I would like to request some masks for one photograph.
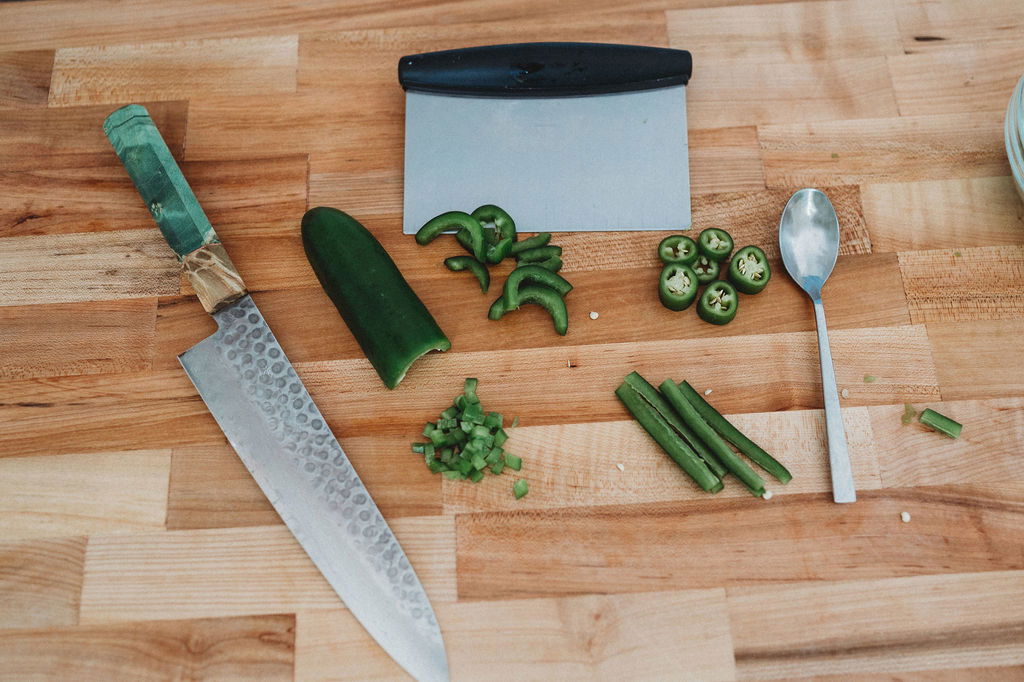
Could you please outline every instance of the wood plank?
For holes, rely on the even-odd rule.
[[[852,582],[840,582],[765,587],[753,586],[730,587],[727,591],[739,679],[776,679],[823,674],[843,675],[1024,664],[1024,573],[1016,571],[958,575],[939,575]],[[768,608],[750,608],[757,603],[766,604]],[[966,675],[955,679],[975,679]]]
[[[108,103],[120,103],[138,100],[167,100],[201,98],[210,95],[244,95],[295,91],[298,62],[298,35],[276,35],[258,37],[176,41],[97,47],[62,47],[56,51],[48,104],[58,107]]]
[[[6,540],[30,538],[164,529],[171,458],[170,450],[28,457],[0,458],[0,533]]]
[[[53,50],[33,50],[21,52],[0,52],[0,107],[21,107],[46,106],[54,57]]]
[[[792,125],[800,121],[831,121],[837,119],[867,119],[896,116],[898,112],[885,57],[867,57],[836,59],[824,61],[791,61],[782,66],[751,57],[746,59],[724,59],[705,62],[687,88],[687,117],[689,127],[705,128],[781,123]]]
[[[489,476],[475,486],[459,481],[443,481],[445,513],[597,506],[657,502],[707,500],[707,493],[702,492],[634,421],[612,422],[512,428],[505,450],[524,458],[523,471],[499,477]],[[822,412],[817,410],[736,415],[728,418],[793,472],[793,481],[785,486],[759,471],[775,495],[830,492],[831,486]],[[859,490],[880,488],[875,441],[866,407],[845,409],[846,433],[857,486]],[[749,491],[733,478],[715,499],[749,497]],[[516,501],[510,490],[517,477],[525,478],[530,484],[529,496]]]
[[[1020,65],[1024,59],[1024,47],[1019,46],[1020,38],[1024,38],[1023,29],[1020,37],[1012,43],[999,43],[982,45],[968,44],[931,49],[921,53],[890,56],[888,62],[899,111],[902,116],[941,114],[956,112],[991,111],[1005,112],[1011,94],[1021,75]]]
[[[642,252],[637,248],[637,236],[620,240],[623,252],[608,255],[610,260],[627,261],[622,270],[607,262],[603,270],[565,273],[576,287],[568,300],[571,332],[560,345],[585,345],[619,342],[721,337],[721,329],[702,322],[692,310],[675,312],[662,308],[655,289],[660,265],[640,265],[651,260],[659,236],[645,240]],[[546,346],[555,341],[549,320],[538,310],[525,309],[495,322],[485,320],[488,306],[500,293],[507,267],[492,271],[492,290],[484,296],[472,277],[455,275],[443,268],[440,253],[436,258],[420,258],[420,267],[434,270],[429,276],[410,278],[411,284],[460,352]],[[298,288],[254,294],[255,300],[293,363],[363,357],[360,347],[321,289]],[[841,257],[828,287],[830,327],[834,329],[900,325],[909,323],[908,307],[895,254]],[[728,326],[730,336],[814,330],[813,313],[805,294],[784,274],[781,262],[773,259],[774,278],[767,296],[743,297],[741,314]],[[179,367],[176,356],[216,330],[194,298],[171,297],[160,300],[154,368],[173,369]],[[589,251],[581,235],[571,240],[579,244],[581,254]],[[635,252],[637,264],[629,267],[629,254]],[[589,319],[591,310],[601,314],[598,320]],[[777,314],[780,309],[793,311],[785,316]],[[602,258],[601,248],[593,258]],[[579,266],[589,267],[589,258]]]
[[[166,525],[170,529],[226,528],[279,524],[281,520],[230,446],[222,444],[175,448],[172,463]],[[409,453],[410,437],[395,436],[382,438],[346,437],[342,443],[346,453],[377,505],[388,519],[404,516],[427,516],[441,513],[441,481],[424,467],[416,467],[416,458]]]
[[[904,406],[873,406],[868,408],[871,426],[877,443],[884,444],[885,451],[878,461],[884,487],[968,483],[998,485],[1017,483],[1024,480],[1019,464],[1020,453],[1024,444],[1024,398],[1004,398],[1000,399],[918,404],[917,409],[931,407],[965,425],[960,439],[949,439],[915,422],[905,425],[901,421]]]
[[[0,657],[3,667],[2,679],[130,679],[142,682],[174,679],[259,680],[291,682],[295,650],[295,615],[288,614],[202,620],[134,622],[130,624],[0,632]]]
[[[103,121],[113,108],[109,105],[57,109],[41,107],[0,107],[0,128],[4,133],[0,138],[0,167],[3,171],[30,170],[51,170],[57,168],[77,168],[91,166],[121,166],[102,130]],[[144,103],[172,152],[179,159],[184,144],[188,102],[178,101]],[[34,219],[29,213],[25,220]]]
[[[874,251],[891,251],[997,245],[1024,244],[1024,207],[1016,195],[1012,177],[982,177],[871,184],[861,185],[860,192],[864,218]]]
[[[0,378],[18,378],[142,371],[151,368],[154,346],[154,334],[156,311],[156,298],[112,301],[26,306],[0,307]]]
[[[708,63],[740,58],[775,63],[839,59],[902,54],[903,50],[892,2],[885,0],[869,0],[851,3],[833,0],[811,2],[789,2],[774,5],[752,4],[692,9],[673,9],[666,12],[670,47],[689,50],[701,68]]]
[[[968,177],[1006,176],[1010,173],[1003,143],[1003,112],[975,112],[924,116],[766,125],[758,128],[767,186],[805,186]]]
[[[124,450],[164,449],[172,445],[222,442],[223,435],[183,371],[173,371],[133,374],[108,374],[5,381],[0,384],[0,441],[5,445],[0,451],[0,457],[47,455]]]
[[[752,126],[738,127],[688,130],[688,147],[690,171],[691,194],[760,191],[765,185],[756,128]],[[700,209],[709,200],[702,196],[692,199],[693,220],[697,220]]]
[[[632,592],[687,587],[762,585],[778,589],[778,584],[804,580],[819,581],[828,587],[835,580],[860,580],[930,574],[1024,569],[1018,541],[1024,506],[1024,486],[1002,489],[914,488],[862,491],[856,505],[824,504],[830,495],[793,495],[767,502],[750,497],[719,501],[710,496],[702,501],[546,511],[492,512],[457,516],[459,599],[487,599],[602,592]],[[785,542],[765,528],[785,529]],[[911,523],[900,522],[902,510],[912,514]],[[487,570],[499,564],[503,571]]]
[[[895,6],[904,47],[908,51],[920,51],[933,48],[942,49],[951,44],[986,42],[994,40],[1019,41],[1024,35],[1024,22],[1018,0],[987,0],[981,10],[979,5],[971,0],[895,0]]]
[[[966,322],[936,322],[927,324],[928,336],[932,349],[943,400],[980,399],[1024,395],[1024,365],[1013,360],[1024,356],[1024,320],[978,320]]]
[[[958,668],[947,670],[908,671],[896,673],[881,673],[821,675],[798,678],[806,682],[959,682],[963,680],[974,682],[1002,682],[1007,679],[1015,679],[1024,673],[1024,666],[992,666],[994,667]]]
[[[7,191],[0,198],[0,228],[5,236],[156,228],[148,211],[121,165],[0,173],[0,179]],[[238,161],[226,160],[182,163],[182,170],[219,235],[230,245],[243,237],[257,235],[278,236],[295,233],[305,208],[306,194],[307,160],[305,154],[281,157]]]
[[[1020,285],[1024,272],[1024,246],[991,246],[957,250],[906,251],[899,253],[900,269],[910,309],[911,318],[915,323],[930,322],[1001,319],[1006,320],[1020,319],[1024,314],[1024,290]]]
[[[324,413],[340,434],[350,430],[365,434],[413,435],[461,390],[462,377],[475,376],[480,379],[480,396],[487,409],[521,417],[524,425],[620,420],[625,415],[613,392],[626,374],[635,369],[659,383],[665,378],[688,379],[693,385],[714,387],[717,408],[728,413],[821,407],[816,340],[812,331],[780,334],[540,348],[530,350],[445,353],[425,357],[397,390],[380,395],[378,379],[366,360],[343,360],[299,365],[301,375]],[[850,406],[934,399],[939,398],[929,345],[923,327],[908,326],[834,331],[830,336],[839,384],[860,385],[864,373],[874,373],[879,379],[846,402]],[[746,367],[747,373],[725,376],[720,367]],[[407,410],[411,395],[423,411]],[[368,402],[364,395],[376,390],[379,398]],[[385,424],[380,421],[380,413],[391,415]],[[573,387],[571,400],[567,400],[566,387]],[[765,390],[751,391],[750,386],[762,386]]]
[[[48,627],[77,624],[83,572],[86,538],[67,538],[61,539],[0,541],[0,629]]]
[[[299,610],[336,609],[340,600],[284,525],[252,528],[176,531],[148,534],[91,537],[86,557],[80,616],[81,623],[119,622],[151,618],[168,619],[287,613]],[[409,517],[395,520],[390,525],[434,603],[455,600],[455,521],[449,517]]]
[[[697,680],[733,680],[735,675],[724,590],[712,589],[621,595],[597,595],[498,602],[439,604],[436,611],[445,634],[452,679],[492,680],[515,679],[575,679],[604,680],[673,678],[683,672]],[[324,610],[297,614],[296,655],[296,679],[329,679],[342,669],[357,679],[402,678],[402,671],[374,642],[349,612]],[[359,661],[353,661],[343,652],[360,651]]]
[[[159,231],[154,228],[109,232],[10,237],[0,238],[0,306],[79,302],[134,298],[144,298],[180,293],[179,265]]]

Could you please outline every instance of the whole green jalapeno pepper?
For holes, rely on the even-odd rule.
[[[696,242],[690,237],[682,235],[672,235],[664,239],[659,243],[658,250],[658,256],[664,264],[676,263],[689,266],[693,265],[699,255]]]
[[[747,246],[740,249],[733,257],[729,266],[728,277],[737,290],[743,293],[751,295],[759,293],[765,288],[771,276],[771,271],[763,250],[756,246]]]
[[[658,291],[660,301],[666,308],[676,311],[684,310],[691,305],[697,296],[698,283],[696,274],[692,268],[686,265],[671,263],[664,266],[659,280]]]
[[[700,298],[697,308],[698,317],[712,324],[723,325],[733,320],[738,309],[738,295],[734,287],[726,281],[716,281],[709,284]]]
[[[733,248],[734,244],[730,235],[724,230],[716,228],[709,228],[702,231],[698,238],[698,248],[701,254],[705,255],[709,259],[720,263],[727,260]]]
[[[716,261],[710,260],[706,255],[700,254],[692,267],[696,274],[697,280],[700,285],[707,284],[718,278],[720,271],[720,265]]]
[[[418,244],[424,245],[430,243],[441,234],[450,230],[457,230],[457,236],[465,232],[464,238],[458,240],[470,250],[475,258],[482,263],[486,260],[485,239],[483,228],[479,220],[464,212],[458,211],[451,211],[436,216],[423,225],[416,233],[415,238]]]

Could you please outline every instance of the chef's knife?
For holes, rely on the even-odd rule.
[[[406,91],[404,205],[403,232],[411,234],[433,216],[454,209],[469,211],[482,204],[494,203],[511,213],[520,231],[661,229],[679,230],[691,226],[685,93],[692,69],[691,54],[685,50],[627,45],[583,43],[524,43],[463,48],[401,57],[398,67],[399,82]]]
[[[352,613],[390,656],[418,680],[448,680],[448,666],[440,630],[425,592],[408,559],[257,308],[144,106],[130,105],[113,112],[104,123],[105,132],[168,243],[178,257],[205,310],[217,321],[218,331],[179,356],[179,360],[225,435],[291,532]]]

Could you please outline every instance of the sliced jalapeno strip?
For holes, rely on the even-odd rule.
[[[498,298],[491,306],[488,313],[489,319],[498,320],[506,313],[519,308],[525,304],[536,304],[541,306],[551,315],[555,331],[560,335],[566,335],[568,324],[568,315],[564,300],[558,292],[546,286],[530,285],[525,285],[519,288],[517,296],[513,306],[505,305],[504,296]]]
[[[551,234],[546,232],[537,234],[524,240],[515,242],[513,245],[510,253],[515,256],[525,251],[535,248],[545,246],[550,242]]]
[[[697,244],[692,238],[682,235],[672,235],[662,240],[658,247],[658,255],[662,262],[666,264],[670,264],[674,263],[692,266],[697,259],[698,255]]]
[[[573,289],[572,285],[559,275],[536,264],[529,264],[513,270],[508,276],[504,285],[503,296],[506,307],[511,308],[515,306],[515,302],[519,299],[520,289],[524,282],[529,282],[545,286],[555,291],[563,297]]]
[[[471,215],[479,221],[486,229],[492,226],[496,231],[496,235],[495,240],[500,243],[501,240],[508,239],[516,240],[516,229],[514,221],[504,210],[497,206],[492,204],[487,204],[479,207],[474,210]]]
[[[441,234],[449,230],[456,230],[460,233],[465,232],[465,238],[458,240],[470,250],[475,258],[482,263],[485,259],[485,238],[483,227],[479,221],[469,214],[459,211],[451,211],[439,215],[431,219],[418,230],[415,236],[417,243],[423,245],[430,243]]]
[[[450,271],[460,271],[469,270],[476,278],[480,285],[482,292],[487,293],[490,282],[490,276],[486,267],[475,259],[469,256],[456,256],[444,259],[444,264]]]
[[[501,239],[498,243],[488,247],[486,253],[486,260],[488,264],[496,264],[501,262],[509,253],[514,242],[513,238],[506,237]]]
[[[542,267],[553,272],[558,272],[563,266],[563,262],[561,258],[557,256],[554,256],[546,260],[533,262],[527,261],[521,261],[517,262],[516,268],[520,268],[535,265]]]
[[[716,228],[709,228],[702,231],[698,238],[698,247],[699,251],[710,259],[720,263],[728,259],[734,245],[732,238],[726,231]]]
[[[659,279],[658,290],[659,298],[664,306],[670,310],[679,311],[689,307],[697,297],[698,283],[696,274],[693,269],[686,265],[672,263],[664,266]]]
[[[720,265],[701,253],[692,267],[696,274],[697,280],[700,285],[707,284],[718,278],[720,271]]]
[[[759,293],[765,288],[771,276],[771,271],[766,257],[762,249],[756,246],[746,246],[737,251],[730,262],[728,274],[729,279],[739,292],[752,295]]]
[[[560,257],[562,253],[562,247],[554,245],[549,245],[538,247],[519,252],[516,257],[518,261],[535,262],[547,260],[553,257]]]
[[[726,281],[716,281],[709,284],[700,298],[697,308],[698,315],[704,320],[712,324],[724,325],[733,320],[738,308],[738,295],[734,287]]]

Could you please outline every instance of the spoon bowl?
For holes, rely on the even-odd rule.
[[[801,189],[792,196],[784,209],[779,225],[779,242],[782,259],[787,272],[811,298],[814,311],[818,341],[830,466],[834,501],[838,503],[849,503],[857,500],[848,452],[821,296],[821,291],[837,260],[839,247],[839,225],[835,210],[825,194],[815,189]]]
[[[790,198],[783,212],[779,229],[779,242],[782,259],[787,271],[800,287],[813,298],[820,298],[822,287],[834,268],[838,254],[840,237],[838,219],[832,204],[824,193],[815,189],[800,189]]]

